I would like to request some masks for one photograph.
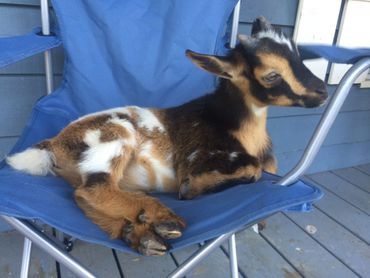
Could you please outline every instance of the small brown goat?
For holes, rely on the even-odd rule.
[[[164,240],[180,237],[186,222],[157,200],[143,193],[150,191],[179,192],[179,198],[188,199],[213,190],[226,182],[242,179],[251,182],[259,180],[262,170],[276,173],[276,163],[271,151],[271,143],[266,130],[267,105],[314,107],[321,105],[327,97],[325,84],[311,73],[302,63],[294,42],[275,29],[263,18],[258,18],[254,23],[251,36],[239,36],[240,44],[225,57],[199,54],[188,50],[185,54],[199,67],[220,77],[219,85],[214,92],[179,106],[167,109],[143,108],[132,106],[112,109],[85,116],[71,123],[55,137],[40,143],[22,152],[9,157],[7,161],[14,168],[35,175],[58,174],[75,187],[75,199],[86,215],[113,238],[121,238],[141,253],[147,255],[163,255],[169,247]]]

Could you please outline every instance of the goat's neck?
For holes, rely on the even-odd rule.
[[[270,147],[270,140],[266,130],[267,106],[263,106],[255,100],[251,93],[247,91],[242,92],[239,88],[228,80],[224,80],[220,85],[219,89],[224,91],[219,93],[227,93],[230,97],[230,104],[238,100],[233,94],[240,96],[240,104],[234,103],[234,105],[244,105],[244,113],[240,113],[240,116],[238,128],[231,131],[231,134],[239,140],[239,141],[248,152],[250,154],[258,157]],[[244,89],[249,88],[248,84],[243,84]]]

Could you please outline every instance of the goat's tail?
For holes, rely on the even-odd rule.
[[[48,173],[52,173],[52,169],[54,160],[54,155],[51,150],[50,141],[44,141],[40,143],[19,153],[6,157],[6,162],[13,168],[17,170],[25,172],[29,174],[34,175],[44,176],[48,174]]]

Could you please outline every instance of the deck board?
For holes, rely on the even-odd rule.
[[[348,278],[356,276],[351,270],[333,256],[325,249],[309,236],[285,216],[282,214],[277,214],[270,217],[267,223],[268,227],[261,233],[274,247],[280,251],[285,258],[289,260],[300,273],[305,277],[344,277]]]
[[[24,238],[19,234],[13,231],[14,232],[10,232],[2,233],[0,237],[0,277],[2,278],[19,277],[22,257],[23,243]],[[40,277],[57,277],[55,261],[41,250],[35,246],[33,246],[31,256],[30,268],[29,277],[33,278]]]
[[[72,256],[77,259],[86,267],[91,271],[98,277],[104,277],[109,278],[120,277],[118,269],[116,264],[114,260],[113,254],[111,249],[99,245],[86,243],[81,241],[76,241],[73,249],[71,253]],[[78,276],[76,276],[63,266],[61,264],[61,277],[66,278],[74,278]]]
[[[271,247],[262,237],[251,229],[249,229],[239,232],[236,236],[237,248],[237,252],[239,267],[244,274],[249,278],[271,277],[271,273],[275,273],[272,275],[277,278],[281,277],[284,278],[288,277],[292,278],[297,277],[302,277],[285,259],[280,256],[278,252]],[[225,250],[229,250],[227,244],[223,244]]]
[[[366,174],[358,169],[354,168],[343,168],[345,169],[340,169],[332,171],[334,174],[340,177],[350,183],[353,184],[358,187],[369,193],[370,193],[370,186],[369,175]]]
[[[185,277],[190,278],[192,277],[196,278],[222,278],[230,276],[229,267],[229,262],[227,257],[220,248],[218,248],[206,258],[197,266]],[[188,257],[198,250],[198,245],[193,245],[175,252],[173,254],[176,259],[180,264],[184,262]]]
[[[369,175],[370,175],[370,163],[368,164],[367,164],[356,166],[356,168]]]
[[[176,268],[176,265],[172,259],[170,255],[168,255],[161,257],[150,257],[138,256],[127,254],[117,251],[117,255],[119,259],[120,264],[125,277],[135,277],[150,278],[165,277]]]
[[[366,242],[370,244],[370,222],[369,216],[362,211],[354,207],[350,204],[340,198],[324,188],[321,188],[325,195],[323,199],[318,202],[316,202],[314,206],[339,223],[354,234]],[[313,180],[309,181],[314,183]]]
[[[339,177],[330,172],[325,172],[321,173],[314,174],[309,176],[311,179],[334,194],[338,196],[355,207],[361,210],[366,214],[370,215],[370,193],[368,193],[354,185]]]
[[[302,218],[302,215],[295,213],[289,213],[287,216],[295,223],[301,227],[301,229],[307,230],[309,224],[313,226],[318,230],[314,233],[307,233],[318,242],[321,244],[354,272],[363,277],[369,276],[370,256],[370,246],[365,242],[354,235],[323,213],[318,210],[315,210],[310,213],[306,214]],[[330,233],[327,231],[336,231]]]

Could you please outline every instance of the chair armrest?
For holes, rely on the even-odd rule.
[[[53,35],[49,36],[45,36],[41,35],[39,27],[32,32],[25,35],[12,37],[6,37],[0,38],[0,68],[10,64],[34,55],[36,54],[61,45],[60,39]]]
[[[302,60],[320,58],[324,58],[334,63],[353,64],[357,62],[363,58],[370,57],[370,48],[346,48],[337,46],[327,45],[298,45],[298,49],[300,53]]]
[[[355,80],[365,71],[370,68],[370,52],[369,56],[360,60],[351,67],[342,79],[334,94],[326,108],[324,113],[300,160],[297,165],[280,180],[277,184],[285,186],[291,184],[304,174],[306,170],[310,167],[320,148],[341,108]]]

